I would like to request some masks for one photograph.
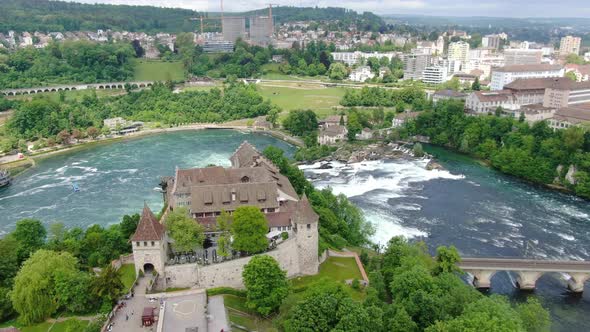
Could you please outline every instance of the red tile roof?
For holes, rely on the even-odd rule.
[[[131,239],[133,241],[157,241],[162,239],[165,233],[164,226],[160,223],[152,212],[145,203],[140,220],[136,230],[134,234]]]

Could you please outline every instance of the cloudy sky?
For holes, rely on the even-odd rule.
[[[377,14],[413,14],[443,16],[483,16],[516,17],[590,17],[590,0],[454,0],[323,0],[224,0],[225,11],[241,11],[265,7],[267,3],[271,2],[282,5],[307,6],[318,6],[322,7],[331,6],[342,7],[360,11],[371,11]],[[219,0],[74,0],[75,2],[162,6],[167,7],[178,7],[206,11],[219,11]]]

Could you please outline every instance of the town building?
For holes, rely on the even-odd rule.
[[[395,116],[392,120],[392,128],[398,128],[402,127],[406,123],[416,118],[420,113],[421,112],[409,112],[405,111],[407,112],[400,113]]]
[[[369,140],[373,138],[373,132],[371,129],[367,128],[363,128],[363,129],[360,133],[356,134],[356,139],[361,140]]]
[[[501,108],[504,110],[513,110],[520,109],[520,105],[516,103],[516,99],[510,90],[499,90],[497,91],[479,91],[471,93],[466,99],[465,108],[472,112],[486,114],[495,112],[496,109]]]
[[[206,53],[233,53],[234,49],[234,45],[235,45],[233,41],[215,40],[206,40],[203,45],[203,51]]]
[[[535,49],[504,49],[505,66],[520,65],[534,65],[541,64],[542,60],[542,51]]]
[[[346,140],[348,131],[346,127],[341,125],[332,125],[321,129],[318,134],[318,144],[323,145],[333,145]]]
[[[436,103],[442,100],[464,100],[469,96],[465,93],[448,89],[446,90],[440,90],[435,92],[432,97],[433,102]]]
[[[347,116],[345,115],[331,115],[322,120],[319,121],[320,128],[321,127],[325,129],[335,126],[340,126],[338,125],[346,126],[347,122]]]
[[[518,65],[506,66],[499,68],[492,69],[491,90],[502,90],[504,86],[518,79],[548,78],[555,77],[564,77],[564,70],[562,66],[554,65],[541,64],[539,65]]]
[[[571,64],[567,64],[565,67],[565,73],[567,73],[571,72],[575,75],[577,83],[578,82],[590,81],[590,64],[584,65]]]
[[[162,221],[158,221],[149,208],[145,205],[136,231],[131,240],[136,272],[156,276],[156,289],[165,289],[171,287],[191,287],[200,288],[223,287],[243,287],[242,270],[251,258],[233,254],[229,258],[218,257],[216,251],[216,237],[219,233],[216,226],[216,218],[224,210],[231,215],[240,206],[255,206],[263,212],[268,224],[269,250],[264,253],[273,257],[286,272],[288,277],[317,274],[319,265],[318,254],[318,217],[305,195],[300,199],[288,179],[280,173],[275,165],[264,157],[249,143],[243,142],[230,159],[232,167],[226,168],[217,166],[182,170],[177,169],[173,177],[163,177],[162,186],[166,207]],[[164,221],[168,213],[179,207],[186,207],[196,222],[202,225],[211,248],[197,249],[190,254],[174,252],[173,241],[167,234]],[[281,239],[278,245],[271,246],[276,237]],[[286,240],[279,235],[283,232],[289,234]],[[182,257],[180,261],[176,259],[178,255]]]
[[[582,82],[575,82],[567,78],[555,81],[550,86],[546,88],[543,101],[543,106],[547,107],[562,108],[570,106],[589,103],[590,101],[590,81]]]
[[[429,66],[424,69],[422,76],[422,81],[427,84],[432,84],[434,85],[441,84],[449,80],[448,68],[444,66],[440,66]]]
[[[415,53],[404,56],[404,74],[403,79],[406,80],[412,79],[414,80],[418,80],[422,79],[424,70],[431,64],[431,56],[427,54],[422,54]]]
[[[256,16],[250,18],[250,25],[249,29],[250,33],[250,38],[251,42],[257,45],[264,46],[269,45],[272,39],[273,31],[273,21],[272,17],[264,16]]]
[[[449,44],[448,51],[448,59],[451,60],[457,60],[464,64],[468,61],[469,57],[469,53],[470,47],[468,43],[464,41],[457,41],[459,42],[454,42]]]
[[[375,74],[372,72],[370,67],[366,66],[361,66],[351,71],[349,78],[351,81],[360,82],[364,82],[368,79],[371,79],[375,77]]]
[[[561,129],[566,129],[573,126],[579,126],[586,125],[590,124],[590,104],[581,104],[562,108],[556,111],[552,118],[549,121],[549,125],[552,129],[556,130]]]
[[[331,54],[335,62],[342,62],[350,66],[352,66],[356,64],[360,64],[367,59],[373,57],[379,59],[383,58],[387,58],[391,61],[393,58],[398,57],[401,53],[393,52],[382,53],[376,52],[364,52],[357,51],[353,52],[332,52]]]
[[[482,46],[486,48],[490,48],[499,49],[501,44],[501,37],[498,35],[487,35],[482,38]]]
[[[519,119],[520,117],[524,115],[524,120],[531,124],[540,121],[551,119],[554,115],[557,109],[549,107],[545,107],[541,104],[533,104],[529,105],[524,105],[519,109],[505,112],[512,115],[515,118]]]
[[[245,17],[240,17],[224,16],[222,22],[222,28],[223,38],[225,41],[234,42],[239,38],[244,40],[246,35],[246,30]]]
[[[560,56],[566,56],[570,54],[574,54],[579,55],[580,51],[581,43],[581,37],[566,36],[562,38],[561,37],[560,48]]]

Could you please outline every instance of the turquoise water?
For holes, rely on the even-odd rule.
[[[140,212],[145,200],[154,211],[159,211],[163,206],[161,194],[153,189],[158,186],[161,176],[173,176],[176,167],[182,168],[203,167],[210,164],[229,165],[229,157],[245,139],[261,150],[271,144],[284,149],[290,154],[294,151],[293,147],[284,142],[268,136],[227,130],[199,130],[167,133],[133,139],[48,158],[39,162],[37,167],[16,178],[13,185],[0,191],[0,235],[13,229],[16,221],[25,218],[38,218],[46,224],[57,221],[63,222],[67,226],[79,226],[84,227],[94,224],[106,225],[120,222],[122,215]],[[80,188],[80,192],[73,192],[72,186],[75,182]]]
[[[590,206],[587,201],[527,184],[484,167],[463,156],[440,149],[432,149],[447,171],[425,171],[426,161],[405,160],[366,162],[353,165],[335,165],[333,169],[319,170],[310,165],[304,169],[318,187],[331,186],[337,192],[347,195],[364,210],[366,218],[378,227],[373,241],[384,244],[391,236],[400,235],[426,240],[432,250],[439,245],[455,245],[465,256],[502,256],[559,259],[590,259]],[[260,150],[271,144],[284,149],[292,155],[294,147],[272,137],[222,130],[165,133],[104,145],[49,158],[40,162],[37,167],[18,177],[13,185],[0,191],[0,234],[11,231],[16,221],[23,218],[38,218],[46,224],[56,221],[64,222],[68,226],[106,225],[119,222],[123,214],[139,213],[145,200],[155,212],[162,208],[162,197],[154,188],[158,186],[161,176],[173,176],[175,168],[203,167],[209,164],[229,165],[228,158],[243,140],[248,140]],[[517,301],[536,295],[551,312],[555,331],[590,331],[590,284],[582,296],[574,296],[566,291],[565,275],[548,274],[539,279],[535,293],[522,293],[514,288],[514,275],[500,271],[492,280],[491,292],[505,294]],[[80,192],[73,193],[72,183],[79,185]]]

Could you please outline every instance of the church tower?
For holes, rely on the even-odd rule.
[[[134,235],[131,237],[135,268],[137,275],[141,270],[145,275],[154,271],[159,272],[160,276],[164,276],[164,268],[166,259],[167,247],[165,229],[163,225],[158,220],[146,204],[144,206],[141,217]]]
[[[305,194],[297,204],[297,208],[294,212],[293,221],[294,223],[299,260],[300,273],[304,275],[313,275],[318,273],[319,265],[318,251],[319,241],[319,233],[318,225],[319,217],[312,208]]]

